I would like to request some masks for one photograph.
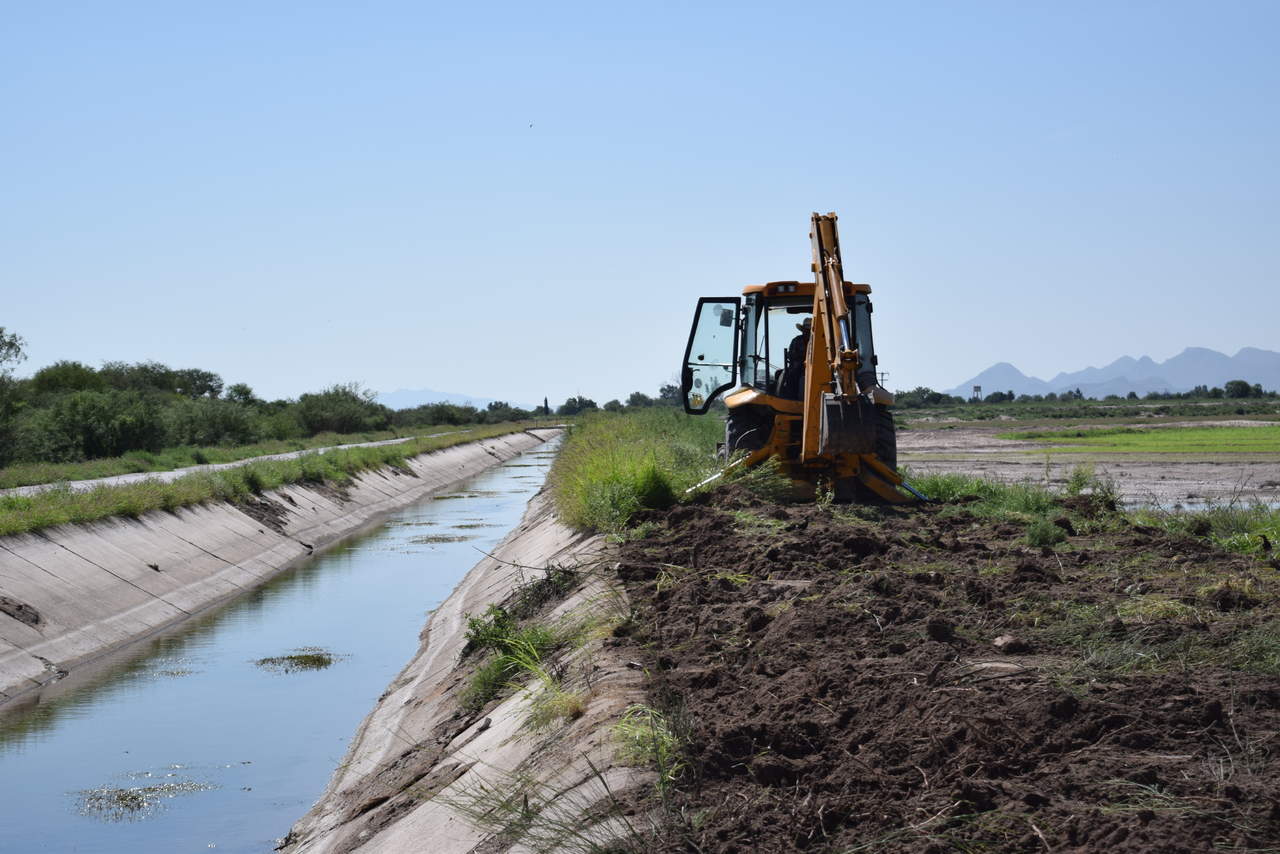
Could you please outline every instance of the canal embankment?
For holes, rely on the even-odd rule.
[[[0,705],[19,696],[30,695],[115,650],[176,625],[237,596],[345,538],[377,523],[387,514],[542,443],[558,430],[530,430],[459,445],[408,459],[403,467],[385,467],[357,474],[344,486],[299,483],[282,486],[242,503],[208,503],[72,525],[62,525],[0,538]]]
[[[390,685],[360,728],[319,802],[295,825],[280,849],[288,854],[405,854],[427,850],[438,852],[503,851],[518,841],[536,848],[625,837],[634,830],[613,806],[630,792],[655,780],[654,772],[619,764],[616,726],[629,709],[644,701],[643,673],[622,657],[615,636],[626,633],[630,606],[617,584],[611,547],[599,536],[587,535],[562,524],[546,491],[532,499],[521,522],[493,551],[477,563],[429,618],[417,653]],[[525,616],[521,633],[546,632],[551,649],[522,664],[520,676],[490,698],[476,700],[476,686],[486,665],[477,660],[474,625],[481,614],[496,624],[494,606]],[[548,587],[560,587],[553,596],[542,596]]]

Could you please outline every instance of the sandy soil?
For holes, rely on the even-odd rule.
[[[1077,445],[1068,454],[1036,442],[999,439],[996,434],[1017,429],[1013,424],[1001,424],[901,430],[898,435],[899,463],[916,472],[959,472],[1004,480],[1034,480],[1062,484],[1076,464],[1091,463],[1099,474],[1114,479],[1126,503],[1146,503],[1169,507],[1213,501],[1243,500],[1280,501],[1280,454],[1223,454],[1192,460],[1181,454],[1118,454],[1080,453]],[[1253,426],[1260,422],[1228,422]],[[1199,422],[1187,426],[1205,426]]]
[[[633,655],[655,676],[650,698],[679,722],[688,768],[656,809],[668,817],[664,833],[648,851],[738,854],[805,850],[827,852],[1196,852],[1214,850],[1275,850],[1280,840],[1280,805],[1273,783],[1280,771],[1280,683],[1274,651],[1280,562],[1229,554],[1196,537],[1136,526],[1087,498],[1069,499],[1054,522],[1064,541],[1052,548],[1028,546],[1026,523],[977,517],[961,505],[876,510],[770,505],[739,487],[726,487],[692,505],[646,514],[650,535],[622,545],[619,573],[636,607]]]

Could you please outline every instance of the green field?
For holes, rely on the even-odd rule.
[[[1116,428],[1010,432],[999,434],[999,439],[1030,440],[1052,445],[1055,452],[1072,453],[1196,454],[1255,454],[1280,453],[1280,426],[1243,427],[1239,426],[1205,427]]]

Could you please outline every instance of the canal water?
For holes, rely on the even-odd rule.
[[[550,442],[395,514],[383,526],[321,555],[239,599],[171,633],[132,648],[85,683],[35,705],[0,712],[0,852],[113,852],[179,854],[186,852],[268,853],[316,800],[343,756],[353,733],[393,677],[416,651],[427,614],[447,597],[466,572],[517,524],[529,499],[542,486],[556,447]]]

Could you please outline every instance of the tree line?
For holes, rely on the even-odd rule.
[[[909,409],[976,403],[1033,403],[1084,400],[1085,396],[1079,388],[1044,394],[1015,394],[1012,390],[991,392],[979,400],[970,399],[937,391],[921,386],[911,390],[894,392],[897,407]],[[1104,401],[1138,401],[1211,400],[1261,398],[1277,398],[1277,392],[1264,390],[1260,384],[1251,384],[1244,380],[1239,379],[1226,382],[1223,387],[1209,387],[1201,384],[1186,392],[1150,392],[1141,396],[1132,390],[1125,396],[1110,394],[1100,399]]]
[[[29,379],[17,379],[12,371],[25,357],[23,339],[0,326],[0,465],[28,462],[72,462],[180,446],[244,445],[261,441],[309,438],[324,433],[350,434],[426,426],[489,423],[527,419],[536,413],[497,401],[482,409],[443,403],[396,411],[376,402],[375,393],[354,383],[338,384],[293,399],[263,400],[245,383],[226,384],[217,373],[197,368],[177,369],[158,362],[105,362],[99,369],[74,361],[60,361],[37,370]]]

